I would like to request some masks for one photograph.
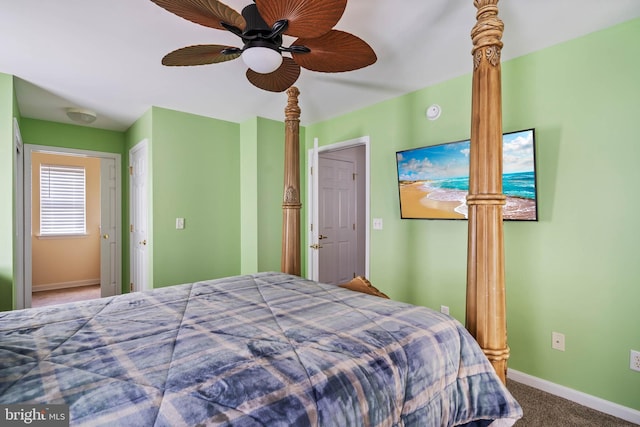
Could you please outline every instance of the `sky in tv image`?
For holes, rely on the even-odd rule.
[[[397,153],[398,178],[400,187],[402,218],[467,218],[466,196],[468,191],[470,142],[467,140],[401,151]],[[537,220],[535,177],[534,134],[533,129],[503,134],[503,191],[508,199],[503,213],[505,219]]]

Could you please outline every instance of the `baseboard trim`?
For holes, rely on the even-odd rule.
[[[640,424],[640,411],[617,404],[585,393],[538,378],[509,368],[507,375],[509,379],[575,402],[579,404],[613,416],[633,423]]]
[[[32,292],[37,292],[53,290],[85,286],[94,285],[100,285],[100,278],[96,279],[87,279],[69,282],[53,283],[37,285],[32,285]]]

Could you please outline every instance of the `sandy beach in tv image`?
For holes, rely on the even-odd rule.
[[[468,192],[469,168],[469,153],[470,141],[457,142],[437,145],[402,151],[397,153],[398,176],[400,199],[401,217],[408,219],[467,219],[466,197]],[[537,220],[535,177],[535,162],[533,129],[517,132],[503,134],[503,193],[508,197],[503,212],[503,219],[508,220]]]

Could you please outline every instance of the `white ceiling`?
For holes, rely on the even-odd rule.
[[[180,18],[145,0],[0,0],[0,72],[17,76],[16,90],[20,113],[25,117],[70,123],[65,114],[65,107],[79,107],[94,110],[99,117],[91,126],[106,129],[125,130],[152,106],[157,106],[237,122],[257,116],[283,121],[286,94],[263,91],[251,85],[244,76],[246,68],[240,59],[219,64],[191,67],[164,67],[160,62],[165,53],[192,44],[227,44],[241,47],[239,39],[230,33],[203,27]],[[373,66],[347,73],[327,74],[303,70],[295,85],[300,89],[301,124],[308,125],[471,72],[471,44],[469,33],[476,20],[473,0],[351,0],[342,18],[335,28],[354,34],[369,42],[379,59]],[[640,16],[640,0],[503,0],[499,3],[501,19],[505,22],[503,61]],[[227,0],[226,4],[240,12],[250,0]]]

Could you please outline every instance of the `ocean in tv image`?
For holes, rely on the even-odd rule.
[[[466,197],[468,192],[469,176],[469,153],[470,141],[466,140],[396,152],[402,218],[435,219],[467,219]],[[530,129],[521,131],[503,134],[503,193],[508,197],[503,212],[503,219],[508,220],[537,220],[534,130]]]

